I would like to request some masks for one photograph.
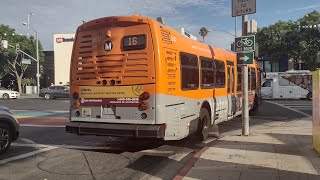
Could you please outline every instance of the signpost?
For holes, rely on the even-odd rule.
[[[255,49],[255,36],[247,36],[247,32],[248,28],[246,27],[247,19],[247,14],[252,14],[256,12],[256,0],[232,0],[232,17],[242,16],[242,37],[235,38],[235,51],[239,53],[237,53],[237,64],[242,66],[242,103],[242,135],[249,136],[249,100],[248,93],[249,95],[248,86],[248,64],[252,64],[254,56],[253,52]]]
[[[21,64],[26,64],[30,65],[31,63],[31,59],[23,58],[22,58],[21,62],[23,63]]]
[[[256,0],[232,0],[232,17],[240,16],[250,14],[256,13]]]
[[[235,50],[236,52],[240,52],[253,51],[255,50],[255,36],[253,35],[251,36],[244,36],[235,38],[235,45],[236,43]]]
[[[253,52],[247,52],[243,53],[237,53],[237,64],[240,65],[244,65],[253,64],[254,54]]]

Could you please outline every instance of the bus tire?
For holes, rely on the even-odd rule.
[[[210,122],[210,116],[208,110],[205,108],[201,108],[200,113],[198,129],[198,134],[201,140],[201,141],[205,141],[208,137],[209,136]]]
[[[256,115],[259,107],[258,97],[256,96],[255,95],[253,107],[252,108],[249,112],[249,114],[250,116],[255,115]]]
[[[312,92],[309,92],[307,95],[306,99],[308,100],[312,100]]]

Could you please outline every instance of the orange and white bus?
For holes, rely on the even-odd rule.
[[[144,138],[157,138],[167,140],[178,140],[198,132],[202,139],[207,139],[210,126],[229,120],[241,114],[241,67],[237,67],[236,54],[191,39],[184,36],[172,29],[148,17],[134,15],[130,16],[106,17],[87,22],[78,27],[76,34],[71,63],[70,91],[71,95],[70,121],[66,126],[67,132],[83,135],[99,135]],[[258,98],[260,74],[258,65],[255,61],[254,64],[249,66],[250,92],[250,109],[255,110],[258,106]]]

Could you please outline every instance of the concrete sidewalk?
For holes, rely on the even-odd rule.
[[[307,180],[320,179],[319,173],[320,171],[320,160],[319,155],[313,150],[312,141],[312,120],[310,116],[309,118],[298,119],[287,121],[272,121],[250,118],[251,123],[250,136],[241,136],[241,127],[232,127],[236,124],[241,126],[241,120],[237,119],[237,124],[233,121],[225,123],[219,127],[222,132],[220,138],[203,149],[201,153],[195,156],[196,162],[190,165],[191,169],[184,168],[175,179],[183,179],[187,180],[192,179],[229,180],[285,180]]]
[[[38,94],[21,94],[19,98],[17,99],[37,99],[42,98],[41,96],[40,98]]]

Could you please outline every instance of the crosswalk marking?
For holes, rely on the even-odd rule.
[[[306,113],[300,110],[310,110],[308,109],[312,110],[312,106],[304,106],[300,104],[297,104],[304,107],[301,107],[297,106],[300,108],[296,108],[298,107],[293,105],[293,107],[291,103],[289,107],[289,104],[285,105],[287,104],[283,104],[280,102],[266,101],[266,102],[277,105],[290,110],[298,113],[303,115],[307,117],[311,116],[311,115]]]
[[[277,103],[282,105],[283,106],[296,109],[299,110],[312,110],[312,104],[284,104],[277,102]]]

